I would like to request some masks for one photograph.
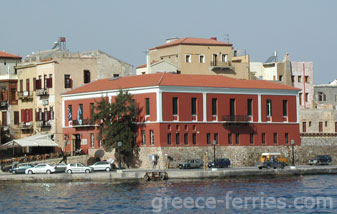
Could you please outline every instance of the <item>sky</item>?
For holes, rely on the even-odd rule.
[[[337,0],[316,1],[310,0],[280,0],[276,1],[264,0],[230,0],[172,0],[168,1],[154,0],[96,0],[60,0],[56,1],[36,0],[18,0],[14,1],[1,1],[0,50],[24,56],[36,51],[51,49],[58,37],[63,36],[67,38],[67,47],[70,51],[101,50],[136,67],[146,63],[146,50],[164,44],[166,39],[173,37],[191,37],[206,38],[215,37],[219,40],[232,43],[235,49],[243,49],[249,54],[252,62],[263,62],[276,51],[281,61],[285,53],[289,53],[292,61],[309,61],[313,62],[315,84],[322,84],[331,82],[337,78]]]

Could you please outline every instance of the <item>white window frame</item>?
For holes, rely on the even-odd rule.
[[[152,130],[150,130],[150,145],[154,145],[154,131]]]
[[[192,61],[192,55],[190,54],[185,54],[185,63],[191,63]],[[187,56],[189,56],[189,60],[187,62]]]
[[[221,57],[222,62],[227,63],[228,61],[228,54],[222,54]]]
[[[205,55],[204,54],[200,54],[199,57],[199,63],[205,63]],[[201,60],[201,56],[203,56],[202,61]]]
[[[91,148],[94,148],[95,146],[95,140],[94,133],[90,133],[90,139],[91,143],[90,141],[91,145],[90,144]]]

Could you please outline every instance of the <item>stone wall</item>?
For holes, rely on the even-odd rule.
[[[159,160],[155,168],[159,168],[163,169],[167,167],[168,155],[174,159],[170,163],[170,167],[177,167],[178,163],[183,162],[189,159],[204,159],[204,155],[207,151],[208,161],[213,161],[214,155],[214,146],[205,147],[205,146],[200,147],[196,146],[186,147],[179,146],[181,147],[140,147],[135,156],[135,160],[131,166],[132,167],[150,169],[153,167],[152,163],[149,159],[150,155],[155,154],[159,156]],[[292,148],[290,144],[289,146],[216,146],[216,158],[229,158],[231,161],[231,165],[235,167],[242,166],[255,166],[261,154],[265,152],[281,152],[288,160],[288,164],[291,164],[292,156]],[[337,164],[337,137],[333,138],[311,138],[307,138],[305,137],[301,139],[303,145],[294,147],[295,161],[296,166],[306,164],[308,160],[318,155],[326,154],[331,156],[333,160],[333,164]],[[115,159],[114,152],[108,153],[106,151],[102,159]],[[96,150],[89,150],[89,156],[93,157]]]

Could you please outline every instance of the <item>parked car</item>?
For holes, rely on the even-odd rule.
[[[284,169],[285,166],[287,166],[287,164],[276,159],[271,159],[273,160],[267,160],[263,162],[261,162],[258,164],[258,168],[261,169],[265,168],[268,169],[272,168],[275,169],[279,168]]]
[[[15,174],[25,174],[25,170],[31,168],[35,166],[32,164],[18,164],[14,166],[9,170],[10,173]]]
[[[332,159],[330,155],[318,155],[314,158],[309,160],[308,163],[310,165],[329,165],[332,161]]]
[[[66,171],[67,165],[63,163],[59,163],[57,164],[56,164],[54,168],[55,168],[55,173],[64,173]]]
[[[112,170],[112,166],[113,160],[112,162],[104,161],[99,161],[94,164],[90,166],[89,166],[92,170],[93,171],[110,171]]]
[[[198,159],[190,159],[192,160],[187,160],[186,162],[178,164],[178,167],[181,169],[199,168],[203,166],[203,161]]]
[[[230,160],[227,158],[219,158],[221,159],[216,159],[214,164],[214,162],[210,162],[208,165],[209,168],[226,168],[230,166]]]
[[[86,173],[91,173],[92,171],[91,167],[85,166],[81,163],[72,163],[67,165],[66,171],[68,174],[77,173],[85,172]]]
[[[55,168],[52,166],[48,164],[38,164],[34,166],[34,167],[26,169],[25,172],[27,174],[44,173],[50,174],[55,172]]]

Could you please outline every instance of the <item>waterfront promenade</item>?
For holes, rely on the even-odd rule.
[[[182,170],[178,169],[171,169],[165,170],[168,174],[169,179],[211,179],[242,178],[262,177],[263,178],[295,176],[314,175],[329,174],[337,174],[337,165],[331,165],[329,166],[298,166],[294,169],[287,167],[284,169],[267,169],[260,170],[255,167],[247,167],[229,168],[213,170],[209,169],[208,170],[200,169],[186,169]],[[0,181],[3,182],[64,182],[87,181],[122,181],[143,180],[145,172],[154,170],[136,169],[126,169],[121,172],[114,171],[110,172],[95,172],[88,174],[83,173],[77,174],[58,173],[56,174],[38,174],[28,175],[24,174],[18,175],[13,175],[9,173],[0,173]]]

